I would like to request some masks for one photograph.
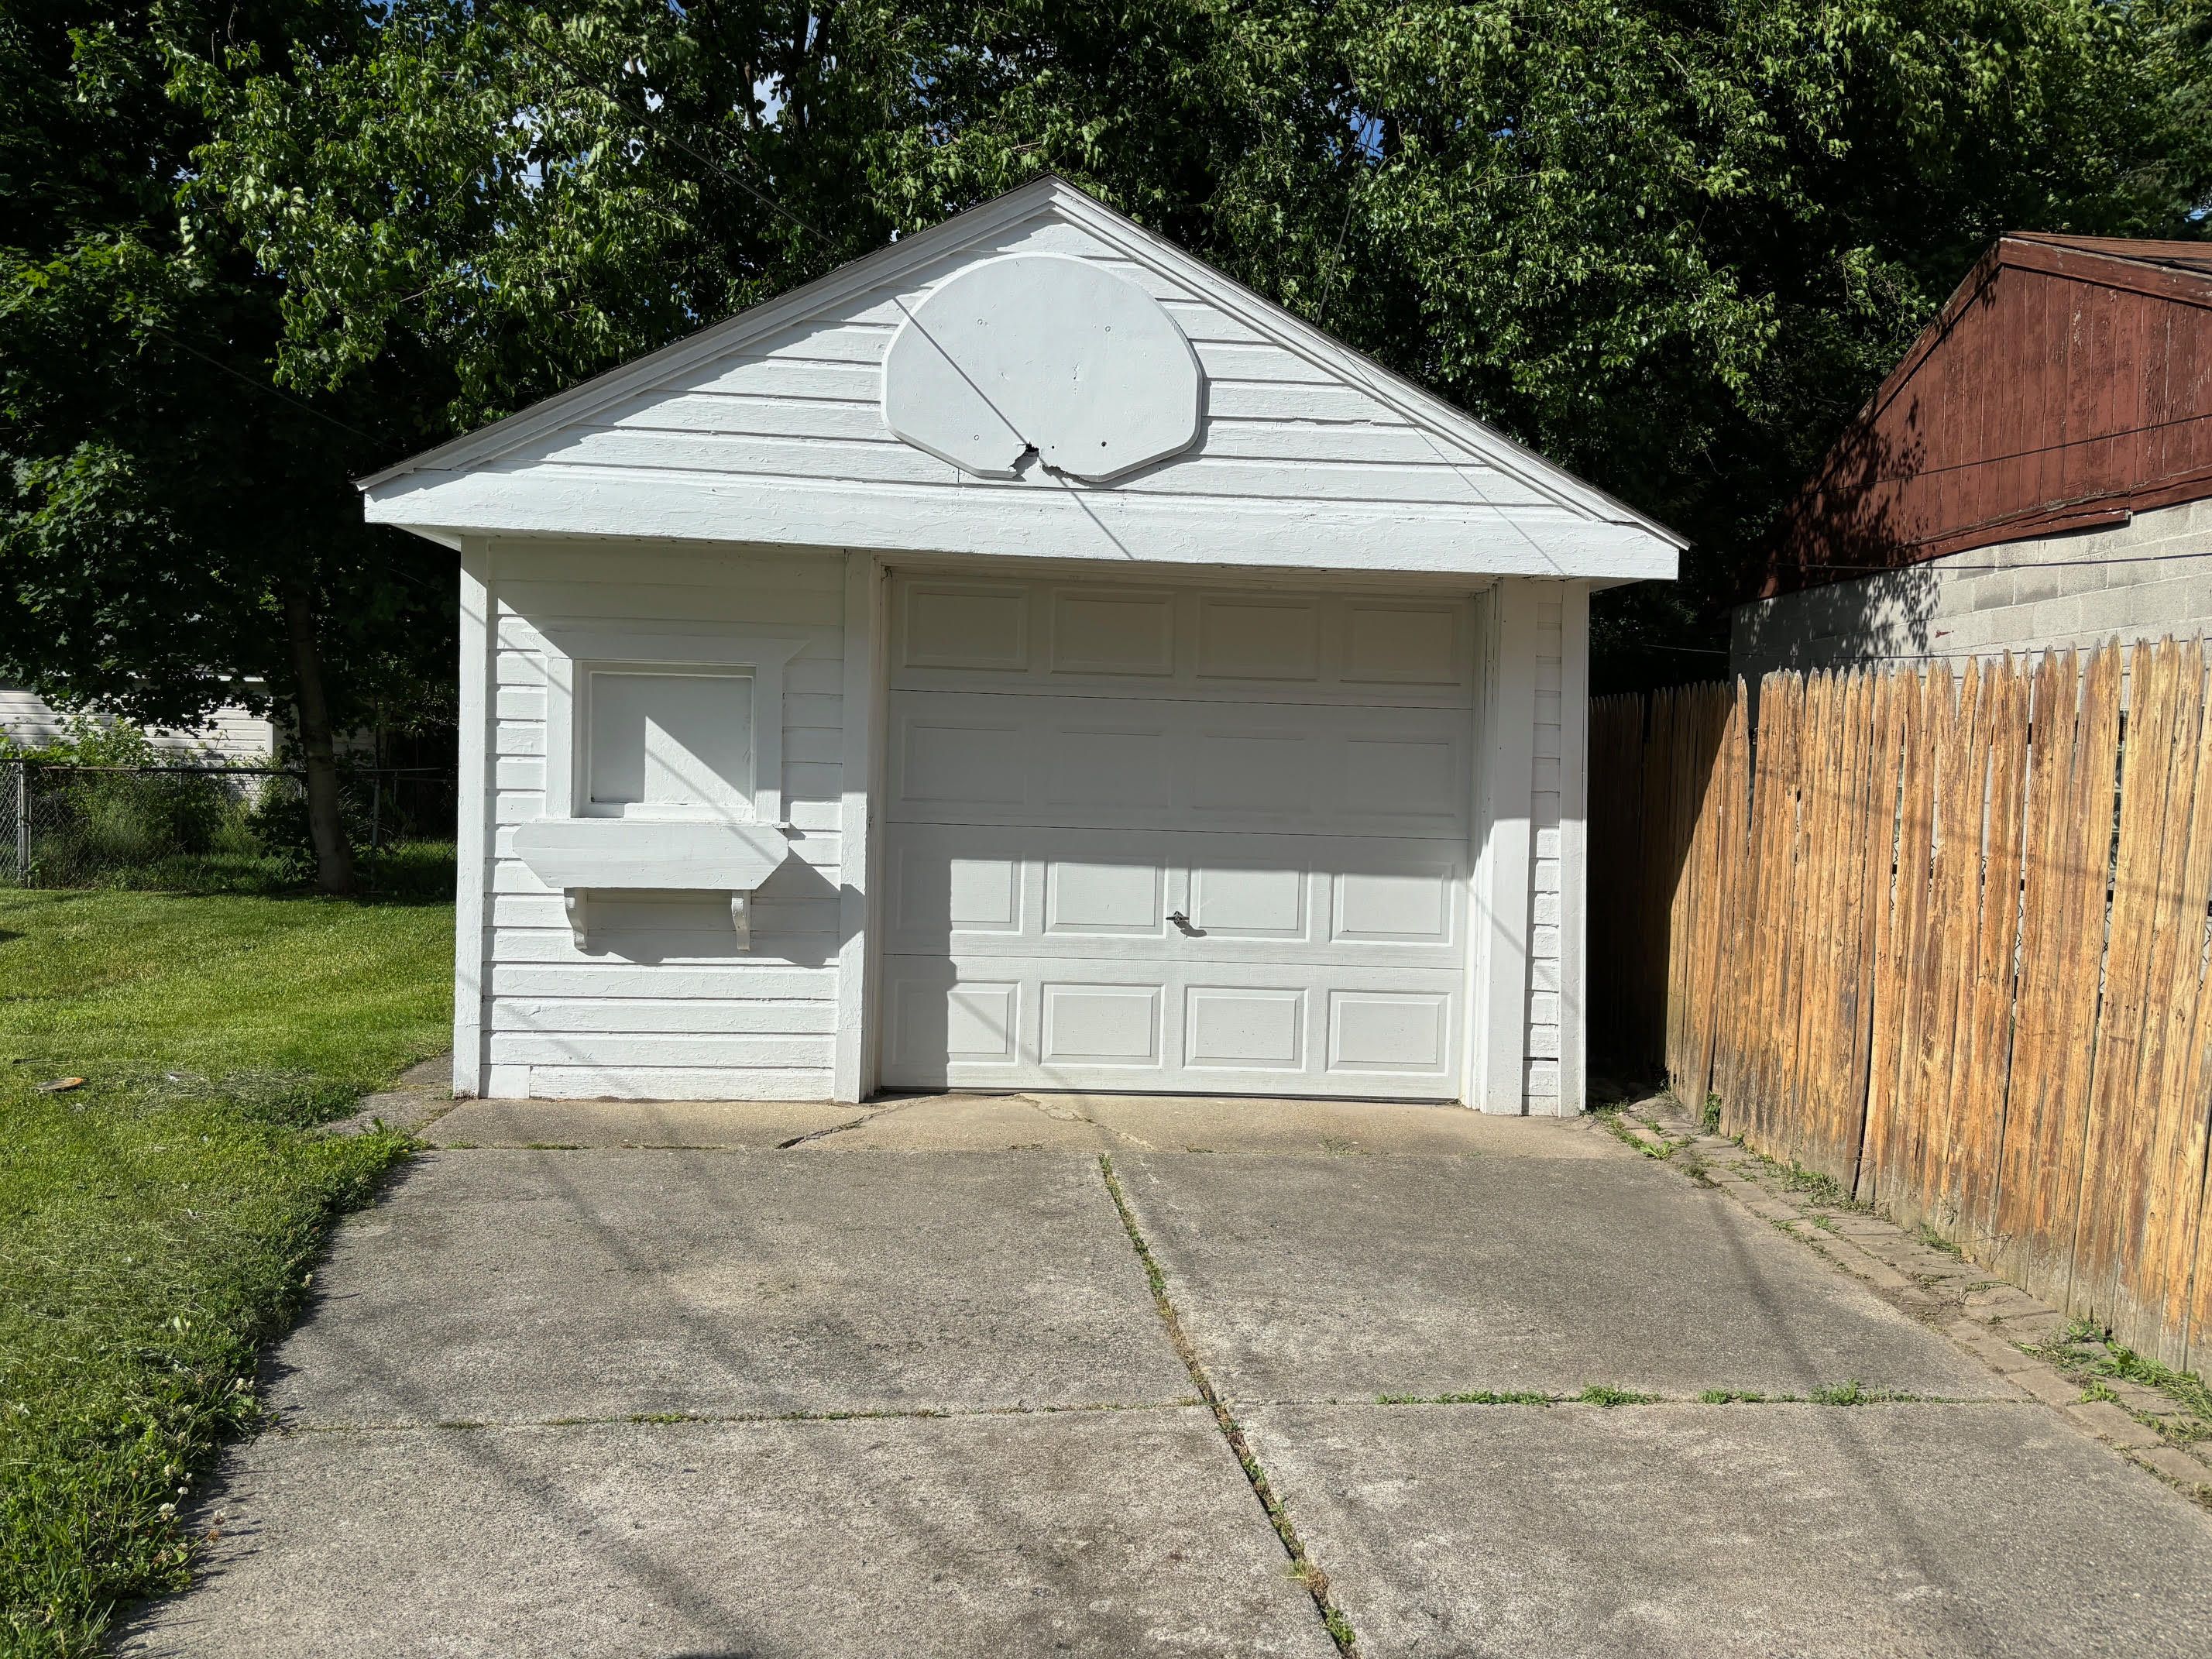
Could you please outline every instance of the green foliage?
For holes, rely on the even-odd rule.
[[[1603,1384],[1591,1384],[1573,1398],[1574,1402],[1608,1408],[1633,1405],[1657,1403],[1660,1395],[1623,1389]]]
[[[1681,624],[1696,607],[1732,597],[1735,563],[1825,444],[1996,234],[2010,228],[2190,235],[2212,191],[2203,0],[1772,0],[1748,9],[1671,0],[1353,0],[1334,5],[1148,0],[1109,9],[1016,3],[680,9],[635,0],[508,9],[402,0],[362,49],[338,55],[252,45],[220,61],[181,64],[177,84],[216,131],[186,194],[196,222],[234,226],[286,283],[279,373],[301,392],[345,388],[403,363],[434,383],[439,420],[459,427],[496,415],[1050,168],[1066,174],[1267,294],[1698,538],[1689,583],[1617,598],[1600,623],[1601,648]],[[1674,678],[1710,665],[1653,657]]]
[[[306,798],[297,778],[196,761],[187,767],[155,746],[146,732],[131,721],[76,716],[43,745],[15,744],[0,737],[0,767],[19,760],[31,763],[32,885],[43,888],[124,888],[149,891],[283,893],[309,883],[316,863]],[[404,819],[391,789],[378,801],[371,778],[348,769],[339,779],[343,823],[374,892],[444,899],[453,893],[453,847],[450,840],[418,839],[423,830]]]
[[[0,894],[0,1652],[28,1656],[91,1655],[114,1602],[181,1586],[191,1547],[178,1517],[223,1437],[256,1425],[255,1353],[293,1317],[331,1215],[364,1199],[404,1147],[388,1135],[320,1140],[301,1133],[442,1044],[450,1008],[446,968],[450,908],[118,894]],[[80,1090],[45,1095],[32,1085],[64,1073],[88,1079]]]
[[[1911,1402],[1918,1400],[1920,1396],[1892,1389],[1868,1388],[1855,1379],[1841,1384],[1815,1390],[1807,1397],[1812,1403],[1835,1406],[1851,1406],[1869,1404]]]
[[[1546,1392],[1480,1390],[1424,1396],[1420,1395],[1385,1394],[1378,1396],[1376,1403],[1386,1406],[1411,1405],[1522,1405],[1547,1406],[1558,1402],[1559,1396]]]
[[[95,3],[10,9],[0,22],[0,169],[9,210],[0,224],[0,675],[72,707],[95,707],[155,725],[188,726],[226,702],[262,711],[293,696],[296,659],[281,617],[287,584],[307,594],[337,719],[358,723],[387,708],[426,718],[451,704],[434,689],[451,676],[447,556],[404,537],[366,527],[347,477],[424,434],[408,399],[373,378],[320,403],[282,392],[271,381],[283,280],[260,270],[228,223],[180,215],[176,191],[194,175],[193,151],[212,136],[203,110],[171,94],[179,57],[248,51],[259,42],[329,55],[369,49],[375,35],[368,9],[337,0],[238,4]]]
[[[2212,1386],[2197,1372],[2177,1371],[2113,1340],[2108,1329],[2088,1321],[2075,1321],[2064,1331],[2033,1351],[2087,1382],[2084,1397],[2115,1397],[2104,1379],[2124,1380],[2165,1394],[2186,1413],[2186,1421],[2161,1421],[2160,1431],[2171,1439],[2187,1441],[2212,1438]],[[2103,1388],[2102,1395],[2088,1392]]]
[[[24,744],[0,733],[0,763],[18,760],[81,767],[149,767],[161,764],[161,757],[144,728],[128,720],[99,720],[79,714],[68,719],[60,732],[42,744]]]
[[[0,31],[0,172],[10,183],[0,274],[0,672],[166,724],[291,682],[277,601],[288,581],[311,589],[340,717],[450,711],[451,612],[444,555],[364,529],[346,477],[521,406],[1048,169],[1060,171],[1269,295],[1697,538],[1685,585],[1609,595],[1596,623],[1600,681],[1705,673],[1711,660],[1656,652],[1733,592],[1736,564],[1829,439],[1996,233],[2010,228],[2197,235],[2212,192],[2210,0],[1768,0],[1748,9],[1687,0],[1138,0],[1108,9],[1023,0],[678,7],[656,0],[106,3],[16,14]]]

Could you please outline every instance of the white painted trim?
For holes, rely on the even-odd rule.
[[[1509,519],[1483,503],[1340,505],[1313,501],[1146,495],[1077,485],[1048,475],[1018,486],[927,487],[579,466],[560,466],[557,483],[532,472],[423,471],[365,503],[366,520],[418,532],[438,527],[543,538],[583,537],[726,542],[737,538],[782,546],[908,553],[953,550],[990,556],[1164,564],[1185,568],[1412,572],[1440,575],[1673,580],[1677,552],[1639,526],[1588,519],[1558,507],[1523,508]]]
[[[750,673],[753,781],[750,820],[769,824],[783,823],[783,681],[786,665],[805,647],[809,630],[796,629],[688,629],[673,620],[667,625],[573,629],[552,625],[538,629],[546,646],[545,781],[547,818],[580,817],[579,781],[586,769],[579,713],[580,665],[586,670],[745,670]]]
[[[1557,1110],[1563,1115],[1577,1115],[1585,1109],[1587,1070],[1587,871],[1589,651],[1589,585],[1567,584],[1562,603],[1560,895],[1561,916],[1559,1089]]]
[[[488,1092],[483,1039],[486,889],[492,840],[490,820],[497,799],[489,757],[490,699],[496,631],[490,624],[495,561],[491,546],[483,539],[467,538],[461,544],[459,611],[460,653],[457,773],[460,803],[456,828],[456,896],[454,949],[453,1088],[457,1095],[480,1096]]]
[[[377,521],[402,523],[433,536],[450,527],[436,519],[378,518],[373,510],[387,485],[410,473],[479,467],[553,429],[679,374],[695,364],[735,351],[1012,226],[1047,208],[1139,265],[1216,306],[1267,340],[1364,391],[1432,436],[1595,520],[1635,528],[1639,538],[1679,552],[1687,540],[1376,362],[1054,175],[1047,175],[832,271],[824,276],[500,421],[357,481]],[[1550,571],[1553,575],[1674,575],[1672,556],[1665,571]]]
[[[841,840],[841,938],[837,963],[837,1035],[833,1072],[833,1099],[855,1104],[873,1093],[877,1085],[880,1015],[877,961],[878,954],[876,908],[881,854],[874,830],[881,764],[883,720],[881,708],[886,679],[884,594],[888,574],[874,556],[854,551],[845,557]]]
[[[1472,987],[1468,1000],[1468,1103],[1488,1112],[1517,1115],[1526,1110],[1526,1086],[1536,615],[1539,583],[1525,580],[1502,581],[1490,596],[1484,702],[1476,740],[1481,757],[1474,829],[1482,840],[1470,905]]]

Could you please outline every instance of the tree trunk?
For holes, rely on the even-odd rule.
[[[310,830],[316,857],[318,890],[328,894],[349,894],[355,888],[353,857],[343,820],[334,744],[317,641],[313,599],[304,586],[288,581],[283,591],[285,620],[295,676],[298,736],[304,760]]]

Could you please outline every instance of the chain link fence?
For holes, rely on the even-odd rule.
[[[121,887],[188,890],[255,890],[295,886],[312,878],[315,866],[302,772],[291,769],[244,766],[88,766],[17,760],[0,762],[0,886],[52,888]],[[450,858],[457,809],[457,781],[452,773],[431,769],[347,768],[341,774],[342,811],[362,888],[374,892],[429,887],[450,878]]]

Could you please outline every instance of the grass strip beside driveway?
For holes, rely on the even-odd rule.
[[[450,905],[79,891],[0,893],[0,1654],[12,1659],[93,1653],[114,1603],[181,1587],[191,1551],[178,1511],[222,1440],[256,1421],[255,1356],[297,1313],[330,1218],[369,1195],[407,1144],[393,1134],[322,1139],[306,1132],[445,1044],[450,1016]],[[81,1075],[81,1087],[43,1093],[38,1085]]]

